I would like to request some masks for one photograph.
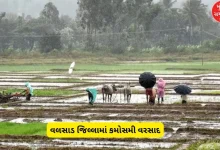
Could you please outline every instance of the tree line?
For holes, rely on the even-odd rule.
[[[174,0],[163,0],[155,4],[152,0],[78,0],[78,8],[76,18],[72,18],[66,15],[59,15],[59,12],[55,5],[51,2],[47,3],[41,12],[38,18],[33,18],[29,15],[18,16],[14,14],[2,12],[0,15],[0,52],[6,51],[9,49],[16,51],[17,50],[23,51],[24,50],[32,51],[39,50],[45,54],[54,50],[66,50],[109,51],[113,53],[123,53],[127,51],[133,51],[137,52],[146,49],[154,47],[161,47],[165,50],[174,52],[179,45],[197,45],[204,43],[209,46],[214,39],[215,41],[220,32],[218,23],[214,22],[212,18],[211,13],[207,11],[207,6],[203,4],[201,0],[186,0],[183,4],[182,8],[173,8]],[[206,44],[208,40],[210,43]]]

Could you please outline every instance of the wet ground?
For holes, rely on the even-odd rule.
[[[170,149],[174,146],[178,149],[185,149],[191,143],[201,139],[211,138],[216,139],[220,138],[220,93],[219,95],[220,74],[188,75],[155,75],[158,77],[163,77],[167,82],[165,99],[164,103],[159,105],[156,100],[156,105],[150,106],[146,104],[146,98],[144,94],[144,89],[139,85],[138,80],[139,74],[103,74],[87,76],[52,74],[48,73],[40,76],[36,73],[16,73],[4,72],[0,74],[0,88],[5,89],[14,87],[18,88],[23,87],[24,82],[37,78],[46,82],[32,82],[33,88],[38,89],[51,88],[62,89],[70,89],[82,92],[81,96],[63,97],[33,97],[32,100],[27,102],[23,97],[16,101],[10,102],[6,104],[1,104],[0,111],[0,122],[5,121],[20,123],[39,122],[45,123],[54,122],[57,118],[61,118],[63,122],[86,121],[108,121],[112,122],[123,121],[160,121],[164,123],[165,127],[165,136],[161,139],[76,139],[72,140],[68,139],[50,139],[46,137],[32,136],[15,136],[1,135],[0,144],[0,149],[14,148],[29,149],[33,148],[40,149],[47,149],[57,147],[61,148],[84,149],[112,149],[116,148],[125,149]],[[132,90],[133,92],[130,103],[126,102],[122,93],[117,93],[113,94],[111,103],[103,103],[103,99],[101,93],[97,94],[97,99],[94,106],[88,105],[88,98],[85,89],[89,87],[97,88],[99,91],[104,83],[114,83],[118,85],[129,82],[132,83]],[[181,83],[187,83],[193,90],[191,95],[189,95],[189,100],[187,105],[180,104],[180,96],[173,91],[173,87]],[[88,82],[90,84],[80,83],[50,83],[46,81],[53,79],[66,79],[77,79]]]

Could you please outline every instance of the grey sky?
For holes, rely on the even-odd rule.
[[[25,15],[30,15],[34,17],[38,17],[39,15],[39,14],[44,7],[45,4],[49,2],[53,2],[58,9],[61,15],[68,15],[72,17],[74,17],[76,13],[77,7],[77,0],[0,0],[0,12],[4,12],[2,11],[8,12],[20,14],[25,13]]]
[[[56,6],[58,9],[60,13],[60,15],[68,15],[72,17],[75,17],[76,11],[78,6],[77,4],[77,0],[0,0],[0,12],[4,12],[20,14],[25,13],[25,15],[30,15],[34,17],[38,17],[40,12],[43,8],[45,4],[49,2],[53,2]],[[209,11],[211,11],[212,5],[219,0],[202,0],[202,2],[208,6]],[[185,0],[177,0],[177,2],[175,5],[175,7],[180,7]],[[160,0],[154,0],[154,2],[158,2]]]

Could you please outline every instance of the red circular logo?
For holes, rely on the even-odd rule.
[[[217,1],[219,2],[215,3],[212,9],[212,15],[213,17],[216,21],[220,22],[220,1]]]

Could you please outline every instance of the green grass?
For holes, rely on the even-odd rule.
[[[76,61],[75,71],[105,71],[105,72],[109,71],[113,72],[130,71],[141,71],[139,72],[148,71],[154,72],[159,71],[167,71],[165,72],[174,71],[180,71],[181,73],[188,72],[201,71],[199,72],[208,71],[220,71],[220,62],[206,62],[202,67],[201,62],[171,62],[151,63],[133,63],[129,64],[129,63],[118,64],[114,63],[108,64],[78,64]],[[48,71],[53,70],[57,71],[58,70],[67,72],[69,67],[70,63],[65,63],[63,64],[40,64],[20,65],[0,65],[0,71],[20,71],[18,72],[25,71]],[[74,70],[73,73],[74,75]]]
[[[197,92],[200,94],[204,94],[211,95],[220,94],[220,90],[204,90]]]
[[[192,75],[190,74],[195,74],[195,75],[207,73],[207,74],[211,72],[208,70],[198,71],[200,70],[190,70],[192,71],[188,70],[153,70],[153,73],[158,74],[169,74],[167,75],[172,74],[177,74],[175,75],[184,74],[188,74]],[[121,74],[125,74],[134,73],[138,73],[140,74],[144,72],[142,71],[131,71],[133,72],[129,71],[118,71],[114,73]],[[213,73],[215,72],[219,72],[217,71],[212,71]],[[111,73],[110,71],[109,73]]]
[[[46,128],[47,124],[41,123],[34,123],[22,124],[14,123],[4,122],[0,122],[0,134],[17,135],[39,135],[46,136]]]
[[[219,148],[219,145],[216,144],[220,144],[220,140],[219,139],[213,140],[215,139],[211,140],[201,140],[194,143],[190,145],[187,149],[188,150],[198,150],[196,149],[201,150],[210,150],[210,148],[208,149],[204,148],[206,147],[206,144],[210,144],[213,143],[212,146],[213,144],[213,149],[211,150],[219,150],[220,146]],[[200,148],[200,149],[197,148],[201,147]],[[204,146],[201,146],[202,145]]]
[[[34,92],[34,96],[67,96],[80,93],[79,91],[70,90],[58,89],[35,89]],[[20,92],[24,91],[21,89],[6,89],[8,90],[3,90],[7,93],[11,93]],[[0,91],[4,91],[2,90],[4,89],[0,89]]]
[[[14,64],[16,65],[0,65],[0,71],[13,71],[11,72],[15,71],[13,72],[22,71],[20,72],[25,71],[49,71],[53,69],[66,69],[68,72],[69,64],[38,64],[22,65],[18,65]]]
[[[208,62],[204,65],[202,66],[200,62],[192,62],[184,63],[178,62],[180,63],[175,62],[169,63],[171,62],[164,63],[146,63],[124,64],[110,64],[106,65],[90,64],[78,64],[80,65],[76,66],[76,70],[96,71],[150,71],[152,72],[160,70],[164,70],[168,71],[169,69],[172,70],[183,70],[194,71],[192,70],[199,71],[205,71],[207,70],[220,71],[220,62]]]
[[[30,82],[37,82],[52,83],[77,83],[86,82],[86,81],[78,79],[71,78],[67,78],[55,79],[50,79],[46,78],[48,79],[38,78],[33,78],[35,79],[31,79]]]

